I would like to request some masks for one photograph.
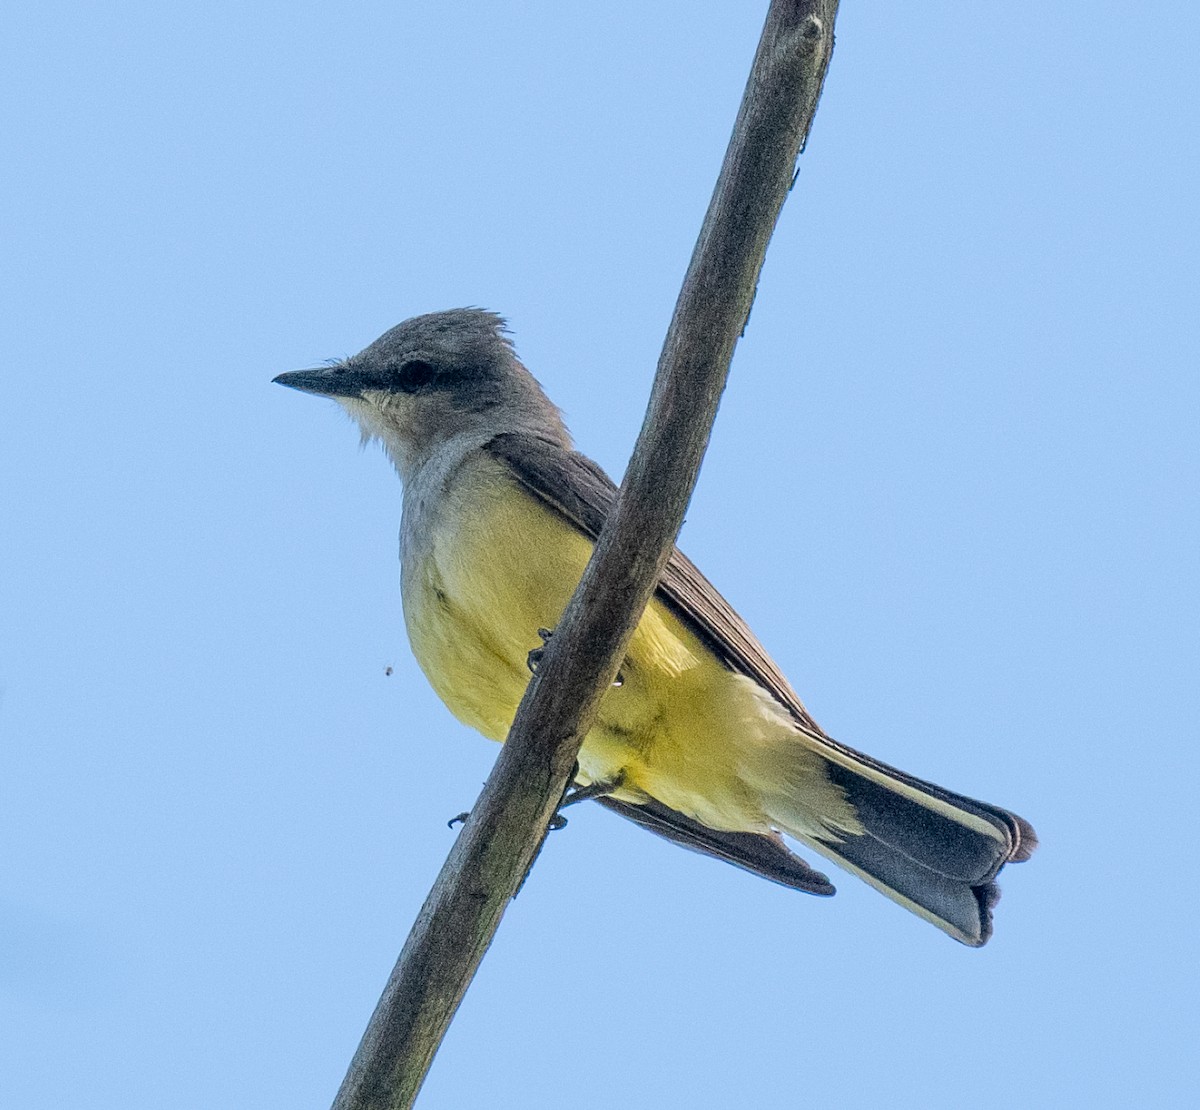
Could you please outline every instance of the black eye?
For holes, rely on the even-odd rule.
[[[413,359],[405,362],[395,371],[395,387],[404,392],[415,393],[429,384],[435,376],[435,368],[426,361]]]

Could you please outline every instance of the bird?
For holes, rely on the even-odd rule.
[[[791,847],[786,836],[843,868],[965,945],[980,947],[991,937],[997,874],[1006,863],[1028,860],[1038,840],[1030,823],[1013,813],[914,777],[835,740],[820,728],[751,629],[677,547],[630,641],[617,683],[604,694],[596,722],[581,745],[574,783],[580,793],[660,836],[791,888],[822,896],[834,893],[834,885]],[[403,617],[414,657],[438,696],[459,720],[493,741],[505,740],[542,646],[573,593],[618,491],[603,469],[575,449],[561,413],[519,359],[504,317],[477,307],[417,315],[390,329],[358,354],[320,367],[279,374],[275,383],[337,401],[358,425],[364,443],[379,440],[402,480],[400,558]]]

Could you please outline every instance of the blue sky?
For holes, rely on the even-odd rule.
[[[726,141],[766,5],[746,2],[572,5],[44,4],[10,13],[0,69],[9,156],[0,168],[3,376],[0,439],[0,1104],[33,1108],[326,1107],[451,838],[444,821],[471,804],[495,752],[442,709],[407,653],[397,589],[398,479],[334,407],[269,385],[274,374],[352,352],[412,313],[476,303],[509,316],[521,354],[566,413],[580,446],[618,476],[633,444],[664,329]],[[1195,7],[1050,4],[1019,13],[984,5],[847,4],[818,121],[776,235],[681,543],[747,618],[830,734],[915,773],[1022,812],[1043,837],[1034,862],[1005,871],[994,942],[968,951],[844,875],[834,900],[809,899],[668,846],[590,806],[553,837],[506,922],[430,1074],[421,1107],[927,1107],[1176,1106],[1196,1097],[1196,876],[1198,456]]]

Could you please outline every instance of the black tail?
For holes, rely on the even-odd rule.
[[[802,836],[804,842],[965,944],[981,947],[991,935],[991,910],[1000,895],[994,878],[1006,863],[1028,860],[1038,840],[1027,821],[1001,808],[959,795],[899,771],[839,745],[824,753],[828,778],[843,791],[861,826],[861,832],[821,838]]]

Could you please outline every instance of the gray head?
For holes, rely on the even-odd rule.
[[[503,319],[494,313],[467,307],[414,317],[392,328],[358,354],[326,367],[280,374],[274,382],[338,400],[362,428],[364,439],[380,438],[404,478],[448,440],[483,441],[502,431],[523,431],[549,438],[567,448],[571,443],[557,408],[549,401],[534,378],[517,359]]]

